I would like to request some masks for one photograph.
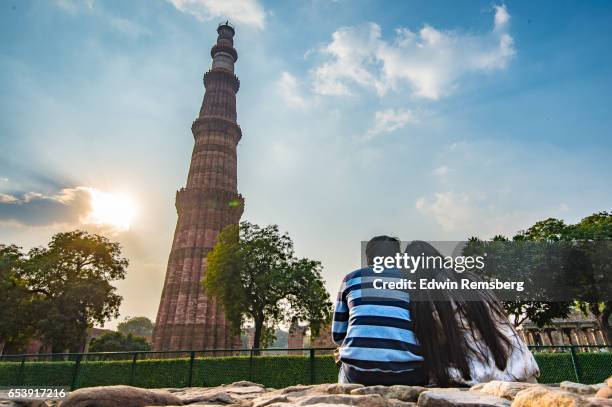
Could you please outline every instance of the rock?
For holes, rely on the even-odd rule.
[[[260,407],[269,406],[270,404],[279,403],[289,402],[289,399],[285,396],[279,395],[275,395],[277,396],[265,397],[261,397],[256,400],[253,402],[252,407]]]
[[[286,395],[290,400],[290,401],[300,397],[315,395],[334,394],[345,394],[357,388],[363,387],[362,385],[356,384],[320,384],[318,385],[300,385],[292,386],[269,393],[270,396],[277,395]]]
[[[596,392],[595,396],[596,398],[607,399],[612,399],[612,387],[602,387]]]
[[[211,403],[216,402],[222,404],[231,404],[240,403],[239,399],[234,398],[225,392],[208,392],[210,393],[198,394],[194,394],[187,397],[180,397],[182,404],[192,404],[200,402],[204,402]]]
[[[418,405],[414,402],[411,402],[403,401],[396,399],[388,399],[387,401],[389,407],[415,407]]]
[[[517,382],[491,381],[492,382],[478,384],[471,387],[469,391],[474,392],[478,392],[492,395],[510,400],[513,400],[517,393],[520,391],[538,385],[533,383]]]
[[[588,400],[590,402],[589,407],[612,407],[612,400],[610,399],[606,399],[593,397],[589,397]]]
[[[544,387],[545,386],[537,386],[520,391],[517,395],[516,395],[512,404],[512,407],[556,407],[560,406],[567,407],[589,407],[593,406],[593,403],[580,395],[567,391]]]
[[[423,391],[427,390],[426,388],[419,386],[413,386],[396,385],[392,386],[376,386],[362,387],[351,391],[351,394],[359,395],[378,394],[388,399],[397,399],[406,402],[415,402]]]
[[[479,394],[474,392],[470,392],[455,390],[442,391],[428,390],[421,393],[418,399],[417,406],[422,407],[503,407],[510,407],[511,403],[507,400],[499,397],[488,395]]]
[[[594,386],[583,384],[568,381],[564,381],[559,384],[560,389],[574,393],[584,395],[589,395],[594,393],[598,390]]]
[[[331,384],[326,387],[326,392],[330,394],[349,394],[354,390],[364,388],[364,386],[360,384]]]
[[[612,388],[605,383],[594,385],[585,385],[566,381],[556,387],[530,383],[493,381],[476,385],[470,388],[430,388],[402,385],[365,387],[359,384],[338,384],[298,385],[276,390],[247,380],[215,387],[175,388],[153,390],[122,386],[84,388],[71,393],[60,406],[67,407],[129,407],[160,406],[245,407],[397,407],[551,407],[612,407]],[[0,400],[0,407],[26,407],[22,404]],[[47,404],[31,407],[57,407],[57,401],[47,400]]]
[[[116,386],[94,387],[79,389],[70,393],[68,397],[61,403],[61,407],[132,407],[155,406],[182,405],[182,402],[178,397],[166,391],[160,390],[152,390],[120,385]]]
[[[285,403],[278,403],[268,405],[272,407],[304,406],[346,406],[369,407],[388,407],[389,405],[383,397],[377,394],[365,395],[347,395],[330,394],[326,395],[319,395],[305,396],[293,401],[289,404]]]
[[[239,382],[234,382],[229,385],[225,385],[225,386],[238,387],[257,387],[264,388],[264,386],[260,384],[249,381],[237,381]]]
[[[479,391],[483,388],[486,383],[479,383],[477,384],[472,386],[469,390],[472,391]]]
[[[286,388],[275,391],[281,394],[292,394],[296,396],[303,395],[307,393],[309,391],[315,388],[315,386],[311,385],[298,385],[294,386],[290,386]]]
[[[173,394],[179,398],[183,404],[204,403],[208,403],[233,404],[240,405],[249,404],[245,402],[259,397],[266,393],[266,389],[262,385],[244,381],[211,388],[199,387],[180,389],[175,389]]]

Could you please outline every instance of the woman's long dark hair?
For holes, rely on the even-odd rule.
[[[469,352],[487,362],[486,349],[467,342],[464,333],[466,329],[470,330],[472,337],[480,338],[491,353],[498,369],[505,370],[512,342],[499,330],[498,321],[506,317],[500,303],[493,294],[487,291],[470,292],[469,298],[460,290],[434,290],[411,290],[411,317],[415,334],[420,343],[424,360],[424,366],[431,380],[442,387],[451,384],[448,372],[448,368],[456,368],[465,380],[471,379],[468,357]],[[409,277],[418,284],[420,278],[438,281],[458,281],[457,274],[452,270],[436,267],[424,269],[422,266]],[[424,241],[413,241],[408,246],[405,251],[409,256],[439,258],[443,257],[434,247]],[[465,272],[460,277],[478,281],[478,278]],[[457,312],[462,316],[461,321],[457,317]],[[465,321],[466,326],[460,322]]]

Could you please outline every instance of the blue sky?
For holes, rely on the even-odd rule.
[[[0,10],[0,242],[32,246],[46,243],[53,233],[78,227],[104,233],[123,243],[131,264],[127,280],[118,285],[125,298],[121,314],[155,316],[175,222],[174,191],[185,183],[193,140],[189,128],[199,109],[203,94],[202,76],[211,64],[209,51],[216,38],[216,23],[228,18],[236,25],[237,73],[242,83],[238,98],[238,120],[244,135],[239,147],[239,188],[246,200],[244,219],[261,224],[276,223],[293,236],[298,254],[322,260],[330,293],[336,290],[343,275],[359,264],[359,242],[381,232],[409,239],[448,240],[511,234],[551,215],[572,223],[596,211],[610,210],[611,139],[612,57],[609,48],[612,26],[612,5],[608,2],[490,2],[372,1],[154,0],[148,1],[52,0],[46,1],[3,1]],[[128,196],[137,210],[129,231],[92,221],[92,202],[98,192]]]

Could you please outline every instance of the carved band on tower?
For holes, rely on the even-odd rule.
[[[239,223],[244,207],[244,201],[237,191],[237,162],[236,147],[242,135],[241,130],[236,121],[236,96],[240,83],[234,72],[234,64],[239,56],[233,46],[234,28],[228,23],[219,24],[217,43],[211,48],[212,68],[204,76],[205,93],[198,118],[193,122],[192,131],[195,141],[186,187],[176,191],[177,222],[153,335],[153,350],[171,350],[235,349],[240,347],[240,337],[232,334],[220,304],[204,292],[201,282],[206,271],[206,257],[213,247],[218,234],[226,225]]]

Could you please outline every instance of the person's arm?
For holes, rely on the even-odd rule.
[[[338,294],[332,321],[332,339],[336,345],[341,346],[346,336],[348,325],[349,311],[345,296],[346,280],[345,278],[342,283]]]

